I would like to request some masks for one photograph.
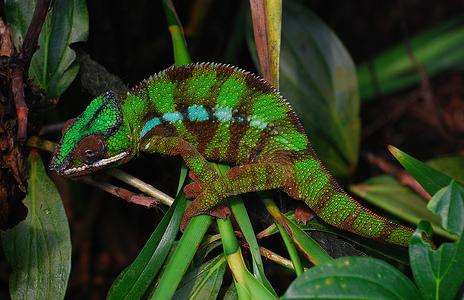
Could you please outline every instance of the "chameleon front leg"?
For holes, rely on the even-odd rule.
[[[186,211],[183,218],[181,229],[185,228],[191,218],[196,215],[207,213],[217,217],[225,217],[228,213],[222,209],[215,211],[211,210],[220,205],[226,197],[228,188],[227,183],[221,175],[217,171],[213,169],[209,163],[198,151],[193,145],[181,138],[177,137],[170,137],[154,136],[148,141],[143,142],[141,146],[141,151],[149,153],[158,153],[172,156],[177,155],[181,156],[190,170],[194,173],[198,184],[202,189],[195,194],[194,200],[189,206]],[[188,190],[189,185],[185,187]]]
[[[192,217],[201,214],[208,213],[214,216],[224,216],[224,210],[220,209],[217,211],[212,210],[223,203],[226,197],[249,192],[280,188],[285,186],[291,179],[291,169],[289,165],[273,159],[266,161],[260,161],[231,168],[225,176],[221,176],[217,171],[213,169],[206,159],[199,153],[195,147],[183,139],[178,137],[153,137],[141,146],[142,151],[150,153],[157,153],[169,155],[180,155],[194,175],[194,182],[186,186],[184,190],[188,196],[194,198],[194,200],[187,209],[183,217],[181,228],[185,228],[189,221]]]

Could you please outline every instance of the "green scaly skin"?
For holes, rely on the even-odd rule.
[[[80,116],[72,120],[64,127],[62,139],[52,159],[51,168],[61,174],[68,176],[79,176],[104,168],[125,163],[140,152],[180,155],[193,173],[195,181],[185,187],[184,192],[195,199],[185,213],[182,227],[186,225],[192,216],[209,213],[229,196],[250,192],[273,189],[282,189],[292,198],[303,201],[320,217],[333,226],[366,237],[406,247],[412,233],[411,229],[391,222],[362,206],[340,188],[317,158],[299,120],[291,107],[274,88],[262,79],[240,69],[220,64],[202,63],[178,67],[172,67],[146,80],[120,100],[111,91],[94,99]],[[208,161],[217,161],[234,165],[225,177],[210,167]]]

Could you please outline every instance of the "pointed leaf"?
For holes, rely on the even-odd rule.
[[[196,299],[215,300],[217,297],[222,284],[223,279],[226,267],[226,261],[225,256],[221,255],[209,261],[194,269],[185,275],[176,292],[173,297],[175,299]]]
[[[294,281],[292,283],[287,290],[282,299],[403,299],[407,300],[412,299],[421,299],[417,289],[409,279],[395,268],[381,260],[367,257],[343,257],[330,262],[316,266],[308,270]]]
[[[40,157],[36,152],[31,152],[29,159],[29,178],[27,195],[23,202],[29,209],[27,218],[12,229],[2,233],[2,239],[5,256],[13,271],[10,277],[10,294],[12,299],[64,299],[71,266],[71,245],[68,221],[58,192],[54,184],[47,175]]]
[[[347,176],[355,169],[358,159],[360,136],[359,99],[355,67],[349,54],[341,42],[331,29],[319,18],[308,9],[294,1],[284,1],[283,6],[282,40],[280,76],[280,89],[282,93],[294,107],[306,128],[317,153],[321,159],[336,176]]]
[[[358,68],[358,75],[361,98],[364,100],[368,100],[376,96],[389,94],[420,82],[421,78],[414,61],[412,61],[405,44],[403,41],[396,46],[378,55],[371,61],[361,64]],[[410,43],[414,56],[424,67],[428,75],[432,76],[446,70],[455,69],[461,69],[464,65],[464,54],[462,51],[462,45],[464,42],[464,17],[460,16],[452,20],[447,21],[431,29],[411,38]]]
[[[447,155],[449,156],[444,156],[436,158],[426,161],[426,164],[435,169],[445,174],[454,179],[462,185],[464,185],[464,156],[460,155]]]
[[[172,246],[178,231],[180,222],[186,206],[186,198],[181,194],[175,201],[168,211],[164,216],[135,260],[120,274],[111,287],[107,297],[109,299],[129,299],[140,298],[145,294],[153,280],[156,276],[164,263],[169,252]]]
[[[464,188],[453,180],[448,186],[443,188],[436,193],[428,204],[427,207],[428,209],[441,217],[441,221],[444,228],[453,233],[458,235],[462,233],[464,229]]]
[[[431,234],[430,225],[425,221],[420,223],[411,240],[409,251],[411,267],[413,272],[414,278],[425,300],[426,299],[453,299],[459,288],[464,282],[464,245],[464,240],[462,234],[458,241],[454,243],[445,243],[440,246],[438,250],[432,250],[431,245],[422,238],[422,234]]]
[[[426,202],[414,192],[407,187],[403,186],[393,178],[385,175],[371,178],[362,183],[350,186],[351,191],[368,202],[384,210],[401,219],[414,224],[418,224],[420,220],[426,220],[432,223],[435,232],[447,238],[452,238],[449,233],[441,227],[441,223],[439,218],[428,210],[426,206]]]
[[[445,174],[433,168],[418,160],[404,152],[392,146],[388,146],[389,150],[395,157],[403,166],[422,186],[430,195],[434,195],[439,190],[447,185],[451,182],[452,178]]]
[[[39,47],[32,59],[29,71],[29,75],[37,86],[43,90],[47,99],[57,99],[68,87],[76,76],[79,68],[74,51],[68,47],[72,43],[86,40],[88,35],[88,14],[85,0],[57,0],[52,2],[52,7],[48,14],[39,37]],[[5,11],[7,19],[12,28],[14,41],[17,48],[21,45],[32,17],[36,1],[34,0],[5,0]]]

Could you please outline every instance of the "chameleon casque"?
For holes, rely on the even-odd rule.
[[[194,181],[184,188],[185,193],[194,199],[186,211],[182,224],[183,229],[193,215],[210,213],[229,196],[250,192],[273,189],[282,189],[292,198],[304,201],[318,216],[333,226],[365,237],[403,246],[407,245],[412,233],[412,229],[394,223],[368,210],[342,190],[317,158],[302,125],[294,111],[278,91],[263,79],[253,74],[228,65],[212,63],[199,63],[171,67],[145,80],[120,99],[111,91],[94,99],[80,116],[67,122],[63,130],[63,136],[55,151],[51,164],[51,169],[65,176],[80,176],[100,169],[125,163],[142,152],[181,156],[193,174]],[[209,165],[208,161],[224,162],[233,166],[224,177]]]

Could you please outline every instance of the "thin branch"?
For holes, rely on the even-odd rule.
[[[174,201],[174,199],[151,185],[119,169],[114,168],[106,171],[105,173],[126,183],[153,197],[154,198],[148,197],[145,198],[155,199],[160,202],[169,206],[171,206]],[[36,148],[53,153],[56,143],[46,140],[36,136],[30,137],[27,142],[27,146]],[[85,182],[109,192],[113,194],[115,190],[111,188],[108,190],[109,186],[103,183],[100,185],[95,182],[96,181],[90,180],[93,182],[83,181]],[[128,202],[134,202],[132,200]],[[134,200],[138,201],[137,199]]]
[[[38,0],[36,4],[34,12],[29,26],[26,34],[21,48],[20,59],[22,60],[23,66],[22,68],[24,73],[27,74],[29,67],[31,59],[33,55],[37,49],[38,45],[38,39],[50,5],[51,0]]]
[[[174,199],[168,195],[157,189],[151,185],[121,170],[117,169],[111,169],[106,172],[107,174],[124,182],[130,185],[151,196],[160,201],[162,203],[171,206],[174,201]]]
[[[9,28],[5,22],[0,18],[0,56],[10,57],[13,55],[14,51],[13,43],[11,37],[11,33]]]
[[[281,256],[274,252],[266,248],[260,246],[259,248],[260,250],[260,254],[270,260],[278,264],[287,268],[287,269],[294,270],[294,267],[292,261],[282,256]],[[305,272],[308,268],[304,268]]]
[[[76,180],[94,186],[126,201],[130,203],[136,204],[147,208],[151,208],[155,206],[158,202],[153,198],[141,195],[136,194],[130,191],[123,188],[117,187],[108,183],[104,183],[96,181],[89,177],[85,176]]]
[[[20,51],[18,57],[19,65],[11,65],[11,89],[16,109],[18,129],[17,136],[19,141],[25,141],[27,134],[28,108],[25,100],[24,87],[24,74],[28,74],[31,59],[38,46],[38,40],[51,0],[39,0],[36,4],[33,16]]]
[[[423,188],[410,174],[390,163],[384,158],[370,153],[367,156],[367,161],[371,164],[376,166],[385,173],[391,175],[397,179],[400,183],[410,188],[420,196],[429,201],[431,197]]]

